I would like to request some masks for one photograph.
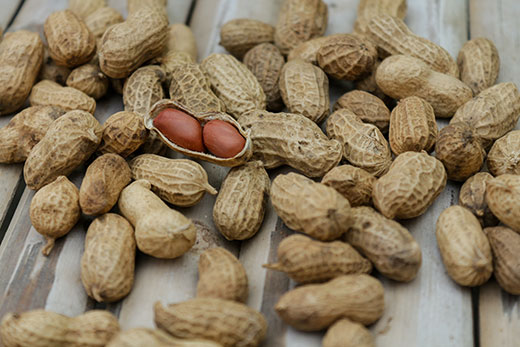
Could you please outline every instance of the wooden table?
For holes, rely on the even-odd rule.
[[[286,326],[278,318],[272,308],[280,295],[295,285],[285,275],[263,269],[261,264],[275,260],[277,244],[291,232],[279,220],[270,205],[261,231],[253,239],[242,242],[227,242],[216,231],[211,218],[214,197],[207,195],[197,207],[180,210],[196,222],[199,228],[197,245],[179,260],[159,260],[141,254],[137,256],[135,284],[131,294],[119,303],[105,305],[96,303],[87,296],[81,284],[79,267],[85,232],[90,220],[83,218],[67,237],[59,240],[49,257],[42,256],[40,251],[45,241],[32,227],[28,215],[29,205],[34,192],[24,187],[22,165],[0,165],[0,236],[4,236],[0,248],[0,318],[7,312],[43,308],[69,315],[76,315],[93,308],[103,308],[115,313],[124,329],[141,326],[153,326],[152,304],[159,299],[165,303],[181,301],[192,297],[195,293],[198,255],[205,249],[217,245],[225,247],[237,255],[246,268],[250,282],[249,305],[261,311],[269,320],[269,333],[263,346],[276,347],[280,346],[309,347],[321,346],[322,333],[300,333]],[[475,290],[460,287],[449,279],[441,262],[434,234],[436,220],[441,211],[457,202],[459,186],[449,182],[447,188],[423,216],[405,223],[422,247],[423,264],[418,276],[412,283],[404,284],[381,278],[385,287],[386,308],[384,316],[371,328],[379,346],[422,347],[518,346],[520,342],[520,307],[518,299],[501,291],[494,280]],[[466,39],[482,36],[492,39],[500,51],[501,67],[499,81],[513,81],[520,85],[520,62],[517,56],[520,52],[520,3],[516,0],[408,0],[407,23],[414,32],[442,45],[455,57]],[[196,35],[200,58],[214,52],[225,52],[219,45],[219,30],[223,23],[233,18],[248,17],[274,24],[283,0],[169,0],[168,10],[171,23],[182,22],[189,24]],[[66,8],[67,0],[3,0],[0,26],[9,31],[25,28],[41,31],[41,25],[51,12]],[[358,0],[328,0],[329,10],[328,34],[352,31]],[[112,95],[99,100],[95,116],[102,122],[123,107],[120,96]],[[227,169],[203,162],[213,186],[219,187]],[[332,84],[332,102],[349,89],[348,85]],[[109,0],[109,5],[117,9],[126,16],[126,0]],[[81,169],[71,177],[77,186],[81,183]],[[6,125],[11,117],[1,117],[0,126]],[[289,171],[284,168],[270,174]]]

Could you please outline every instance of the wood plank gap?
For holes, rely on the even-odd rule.
[[[186,25],[190,26],[193,14],[194,14],[197,2],[197,0],[193,0],[191,3],[191,5],[188,12],[185,23]]]
[[[14,194],[5,213],[4,217],[0,224],[0,245],[4,238],[6,232],[13,218],[15,212],[17,208],[22,195],[26,187],[23,175],[21,175],[17,183]]]
[[[7,32],[15,20],[18,14],[25,3],[25,0],[21,0],[19,4],[11,18],[5,28],[4,27],[4,32]]]
[[[473,287],[471,292],[472,300],[473,325],[474,343],[474,347],[480,347],[480,327],[479,308],[480,288],[478,287]]]

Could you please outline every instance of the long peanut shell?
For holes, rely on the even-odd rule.
[[[239,18],[227,22],[220,28],[220,45],[224,47],[229,52],[238,59],[241,60],[248,51],[259,44],[273,42],[275,29],[269,24],[253,19],[245,19]]]
[[[474,95],[478,94],[482,91],[494,85],[498,76],[500,67],[500,61],[498,51],[492,41],[485,38],[480,37],[471,40],[465,43],[459,52],[457,59],[457,63],[460,71],[460,79],[470,87],[473,91]]]
[[[484,229],[490,243],[493,255],[493,269],[494,275],[498,283],[504,290],[513,295],[520,295],[520,263],[518,255],[520,251],[520,236],[517,232],[505,227],[493,227]]]
[[[94,114],[96,107],[96,103],[95,99],[90,97],[81,91],[71,87],[64,87],[55,82],[47,80],[42,80],[33,86],[29,99],[31,106],[47,105],[58,107],[66,111],[77,110],[82,110]]]
[[[102,140],[97,150],[101,153],[113,153],[118,154],[123,157],[126,157],[139,148],[145,141],[148,135],[148,131],[145,127],[143,118],[135,113],[126,111],[121,111],[110,116],[103,125],[103,129]]]
[[[363,122],[372,124],[378,127],[382,133],[387,133],[388,131],[390,119],[390,111],[383,101],[376,96],[365,91],[359,90],[353,90],[342,95],[334,105],[334,111],[335,111],[341,108],[347,108],[359,117]]]
[[[141,67],[131,74],[129,78],[126,79],[123,89],[123,101],[125,111],[135,112],[143,117],[147,114],[152,106],[157,102],[165,97],[164,90],[162,84],[166,79],[166,75],[162,68],[158,66],[151,65],[149,66]]]
[[[486,201],[490,209],[497,218],[503,223],[520,233],[520,175],[505,174],[497,177],[487,183],[486,190]]]
[[[354,25],[354,33],[359,34],[366,34],[368,25],[371,19],[379,15],[386,14],[397,17],[401,19],[405,18],[407,11],[407,0],[360,0],[357,9],[357,16]]]
[[[98,64],[85,64],[74,69],[69,75],[66,81],[66,85],[79,90],[91,97],[97,100],[104,96],[107,93],[109,82],[108,78],[101,71]]]

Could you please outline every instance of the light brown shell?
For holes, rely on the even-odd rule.
[[[351,225],[347,232],[343,235],[343,240],[349,243],[372,262],[375,268],[383,275],[393,280],[407,282],[412,280],[416,277],[422,262],[422,255],[420,247],[409,231],[397,222],[385,217],[370,207],[359,207],[351,209]]]
[[[75,317],[70,317],[60,314],[39,309],[22,313],[9,313],[4,316],[0,325],[0,335],[5,347],[28,346],[36,346],[41,347],[45,346],[96,347],[104,347],[108,342],[120,329],[117,318],[110,312],[103,310],[92,310]]]
[[[56,106],[66,111],[77,110],[82,110],[94,114],[96,107],[96,101],[81,91],[70,87],[64,87],[55,82],[47,80],[42,80],[33,86],[29,99],[31,106],[45,105]]]
[[[370,331],[361,324],[353,322],[348,319],[341,319],[332,325],[327,331],[323,339],[322,347],[375,347],[375,340]]]
[[[520,235],[511,229],[504,227],[494,227],[484,229],[490,243],[493,255],[493,270],[495,278],[502,289],[513,295],[520,295],[520,263],[518,255],[520,251]]]
[[[135,236],[138,249],[142,252],[157,258],[166,259],[172,259],[180,256],[189,250],[194,244],[196,240],[196,229],[193,223],[179,212],[169,208],[160,198],[151,191],[151,184],[145,180],[138,180],[127,186],[121,193],[118,203],[119,209],[123,216],[129,220],[135,229]]]
[[[286,164],[310,177],[321,177],[338,164],[342,156],[342,147],[338,140],[329,140],[317,125],[309,119],[299,114],[283,113],[273,113],[258,110],[249,113],[241,117],[240,123],[245,130],[250,130],[251,139],[254,143],[253,158],[263,162],[266,169],[274,168]]]
[[[42,249],[43,255],[49,255],[54,245],[56,239],[65,235],[70,231],[79,220],[81,213],[79,202],[79,192],[77,187],[64,176],[58,176],[55,180],[38,191],[34,196],[31,202],[30,209],[30,217],[33,227],[46,238],[47,243]]]
[[[321,0],[285,0],[280,9],[276,26],[274,39],[276,45],[284,55],[288,55],[289,51],[297,46],[301,43],[324,34],[327,28],[328,20],[328,10],[327,5]]]
[[[299,330],[306,331],[317,331],[327,328],[339,319],[344,318],[367,325],[375,322],[382,316],[384,309],[384,290],[380,281],[366,274],[343,275],[323,284],[311,284],[298,287],[285,293],[275,305],[275,310],[284,322]]]
[[[17,114],[10,120],[8,124],[0,129],[0,163],[17,163],[24,162],[32,149],[44,136],[53,121],[65,113],[64,111],[56,107],[50,106],[33,106],[25,109]]]
[[[433,70],[457,78],[459,77],[459,71],[455,59],[451,56],[447,50],[427,39],[416,35],[409,29],[402,19],[386,14],[382,14],[371,19],[367,27],[366,33],[368,37],[379,49],[382,58],[388,55],[396,55],[401,54],[420,59]]]
[[[163,52],[166,42],[168,30],[168,21],[165,15],[146,7],[144,7],[134,12],[130,12],[126,21],[112,26],[106,30],[102,37],[98,53],[101,70],[108,76],[114,78],[123,78],[128,76],[135,70],[145,62],[157,56]]]
[[[243,61],[247,68],[254,74],[266,95],[267,109],[271,111],[280,111],[283,107],[283,102],[281,98],[279,83],[281,72],[285,62],[284,58],[278,48],[272,44],[268,43],[263,43],[249,50],[245,55]]]
[[[211,341],[203,340],[188,340],[175,338],[169,334],[159,329],[141,328],[133,328],[117,334],[105,347],[141,347],[145,346],[156,347],[169,347],[173,346],[178,347],[223,347],[219,344]]]
[[[319,49],[317,53],[317,59],[318,65],[322,68],[325,73],[334,78],[342,80],[355,80],[371,72],[378,57],[377,49],[369,40],[364,37],[351,34],[338,35],[324,42]]]
[[[266,108],[266,97],[261,86],[253,74],[246,66],[231,55],[214,53],[205,58],[200,64],[207,77],[212,89],[217,97],[223,101],[229,114],[238,120],[244,113],[257,109],[262,110]]]
[[[69,75],[66,81],[66,85],[79,90],[91,97],[97,100],[104,96],[107,92],[109,83],[108,79],[101,71],[98,65],[92,64],[85,64],[73,70]]]
[[[358,116],[363,122],[372,124],[378,127],[382,133],[387,133],[388,131],[390,119],[390,111],[383,101],[376,96],[364,91],[358,90],[354,90],[344,94],[338,99],[334,105],[334,111],[343,108],[348,109]]]
[[[289,228],[302,232],[316,239],[324,241],[333,240],[339,238],[343,233],[347,231],[349,225],[350,207],[348,200],[335,190],[323,184],[315,182],[305,176],[295,173],[279,174],[273,181],[271,188],[271,202],[277,214]]]
[[[417,96],[422,98],[430,104],[433,108],[437,117],[445,118],[452,117],[459,107],[463,105],[472,98],[472,92],[470,88],[458,79],[454,77],[434,71],[425,63],[421,60],[410,56],[399,55],[395,55],[385,59],[379,66],[376,73],[376,83],[386,95],[396,99],[400,99],[412,96]]]
[[[466,42],[460,50],[457,58],[457,62],[460,73],[460,79],[470,87],[475,95],[488,88],[494,85],[497,79],[500,67],[500,61],[497,49],[492,41],[486,38],[479,37]]]
[[[437,242],[442,258],[445,267],[448,274],[454,281],[463,286],[477,286],[487,282],[493,272],[491,248],[487,238],[483,231],[477,218],[468,210],[461,206],[453,205],[443,211],[438,218],[436,226],[436,234]]]
[[[306,62],[318,65],[317,58],[317,54],[322,45],[326,43],[327,41],[343,34],[333,34],[331,35],[323,36],[314,38],[303,42],[297,45],[295,48],[291,49],[287,57],[287,61],[299,59],[303,60]]]
[[[88,228],[85,240],[85,250],[81,259],[81,280],[88,295],[98,302],[112,302],[117,301],[128,295],[133,286],[136,246],[133,228],[127,220],[117,214],[107,213],[95,219]]]
[[[403,19],[405,18],[407,11],[407,0],[360,0],[357,9],[357,16],[354,25],[354,33],[361,34],[366,34],[367,27],[371,19],[382,14],[385,14]]]
[[[329,82],[327,77],[323,71],[318,67],[300,60],[293,60],[286,63],[282,68],[279,81],[279,86],[282,98],[289,111],[288,112],[301,114],[319,124],[329,113],[330,106],[329,89]]]
[[[131,182],[131,172],[129,167],[125,160],[119,155],[112,153],[108,153],[99,157],[90,164],[87,169],[80,188],[80,204],[82,212],[87,215],[101,215],[110,211],[116,203],[123,188]]]
[[[149,112],[151,107],[158,101],[165,98],[164,90],[162,85],[166,79],[166,75],[162,68],[154,65],[140,67],[126,79],[123,89],[123,101],[125,111],[135,112],[143,117]]]
[[[264,264],[263,267],[273,270],[285,272],[292,279],[297,282],[302,284],[327,281],[338,276],[350,274],[370,273],[372,269],[372,264],[348,244],[340,241],[328,242],[320,242],[303,235],[295,234],[283,239],[279,245],[277,250],[278,262],[271,264]]]
[[[381,132],[375,125],[363,123],[354,113],[347,109],[338,109],[327,118],[326,130],[329,138],[339,140],[343,145],[343,157],[355,166],[359,167],[376,176],[380,176],[387,172],[392,160],[390,149],[388,143]]]
[[[107,6],[99,8],[85,17],[84,21],[87,26],[97,40],[101,39],[104,33],[110,26],[121,23],[125,20],[118,11],[110,7]]]
[[[243,165],[231,169],[228,173],[221,186],[220,191],[213,208],[213,220],[217,228],[227,240],[244,240],[253,237],[258,231],[262,224],[268,199],[270,186],[270,179],[261,161],[252,161]]]
[[[52,58],[57,64],[71,68],[87,63],[93,57],[96,52],[96,41],[94,36],[83,21],[75,14],[69,10],[64,10],[55,12],[48,16],[44,24],[44,33],[47,41],[49,53]]]
[[[0,114],[4,115],[18,110],[23,104],[30,92],[32,87],[35,82],[42,64],[44,51],[42,42],[38,34],[22,30],[11,33],[6,33],[2,38],[0,45]]]
[[[520,130],[516,130],[508,133],[495,142],[488,154],[487,163],[488,168],[491,173],[496,176],[504,174],[515,174],[520,175]]]
[[[76,110],[68,112],[54,121],[50,126],[47,132],[40,142],[33,147],[25,163],[24,170],[24,178],[27,185],[30,189],[36,190],[51,182],[60,175],[68,175],[90,157],[100,143],[102,129],[98,121],[90,114],[84,111]]]
[[[486,189],[488,182],[492,180],[493,176],[486,172],[480,172],[467,179],[460,189],[459,198],[459,204],[472,212],[478,219],[482,227],[490,226],[494,226],[498,224],[498,219],[493,214],[489,208],[485,199]]]
[[[413,218],[423,214],[443,190],[446,185],[447,179],[446,171],[440,161],[423,151],[421,152],[406,152],[398,156],[391,165],[388,173],[377,180],[373,188],[373,202],[377,209],[386,217],[392,219],[394,218],[405,219]]]
[[[208,175],[202,166],[195,161],[184,159],[172,159],[152,154],[143,154],[136,157],[129,162],[132,178],[135,180],[146,179],[152,186],[152,191],[164,200],[172,204],[183,207],[192,206],[198,203],[202,198],[206,192],[213,195],[217,194],[217,190],[208,183]]]
[[[103,125],[102,140],[97,150],[102,154],[109,153],[113,153],[118,154],[123,157],[126,157],[139,148],[144,142],[147,137],[147,129],[145,128],[143,118],[135,113],[126,111],[121,111],[110,116]]]
[[[106,0],[68,0],[68,9],[73,12],[79,17],[83,19],[87,18],[91,14],[100,8],[103,8],[107,6]]]
[[[134,15],[134,13],[144,8],[155,12],[163,16],[167,19],[167,0],[127,0],[127,11],[129,15]]]
[[[185,52],[191,57],[193,61],[196,61],[198,56],[196,40],[194,35],[190,27],[182,23],[174,23],[168,27],[168,32],[167,41],[165,49],[167,53],[174,52]]]
[[[43,64],[42,65],[38,75],[37,80],[50,80],[56,82],[61,85],[65,85],[67,79],[72,70],[67,67],[63,66],[58,66],[52,59],[49,55],[47,47],[44,46]]]
[[[372,192],[373,186],[376,181],[376,177],[363,169],[349,165],[341,165],[334,168],[330,171],[322,178],[321,183],[322,183],[333,188],[349,200],[350,205],[354,207],[362,205],[372,205]]]
[[[520,175],[505,174],[497,177],[487,183],[486,190],[486,201],[490,209],[499,220],[520,234]]]
[[[196,297],[201,298],[217,298],[245,303],[248,296],[248,280],[246,271],[238,259],[226,249],[220,247],[216,247],[205,250],[200,256],[198,266],[199,280],[197,284],[197,290]]]
[[[272,25],[253,19],[234,19],[225,23],[220,30],[220,45],[224,47],[229,52],[238,59],[242,60],[243,56],[252,48],[260,44],[265,43],[273,42],[275,29]]]
[[[197,298],[183,302],[164,306],[158,302],[154,305],[155,321],[156,325],[176,337],[186,339],[200,338],[218,342],[224,347],[232,347],[236,346],[251,347],[258,346],[265,336],[267,329],[267,322],[261,313],[243,304],[227,300],[212,298]]]
[[[195,61],[188,53],[184,52],[171,51],[160,57],[156,58],[157,63],[159,63],[161,67],[165,72],[167,76],[167,82],[171,81],[171,74],[176,70],[179,65],[183,65],[187,63],[195,64]]]

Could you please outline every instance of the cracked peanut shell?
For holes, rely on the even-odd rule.
[[[333,188],[349,200],[351,206],[353,207],[372,204],[372,192],[373,186],[377,179],[375,176],[360,168],[349,165],[341,165],[334,168],[323,177],[321,183],[322,183]]]
[[[495,141],[488,154],[487,159],[487,165],[489,170],[495,177],[504,174],[513,174],[520,175],[520,130],[516,130],[508,133],[506,135]]]
[[[486,190],[486,201],[490,209],[499,220],[520,234],[520,175],[505,174],[494,178],[487,183]]]
[[[493,270],[495,278],[502,289],[513,295],[520,295],[520,263],[518,255],[520,251],[520,236],[517,232],[505,227],[493,227],[484,229],[490,243],[493,255]]]
[[[460,79],[470,87],[475,95],[488,88],[494,85],[497,79],[500,67],[500,61],[498,51],[492,41],[485,38],[480,37],[471,40],[465,43],[459,52],[457,59],[457,63],[460,71]]]
[[[227,22],[220,28],[220,45],[224,47],[229,52],[238,59],[242,60],[247,51],[260,44],[265,43],[273,42],[275,29],[272,25],[253,19],[244,19],[234,19]]]
[[[363,122],[372,124],[378,127],[382,133],[387,133],[388,131],[390,120],[390,112],[388,108],[382,100],[376,96],[365,91],[359,90],[353,90],[342,95],[336,102],[333,109],[335,111],[342,108],[348,109],[358,116]]]
[[[486,189],[487,184],[494,178],[492,175],[486,172],[480,172],[468,178],[461,187],[459,195],[459,204],[472,212],[478,219],[482,227],[490,226],[494,226],[498,224],[498,220],[491,211],[485,199]]]

